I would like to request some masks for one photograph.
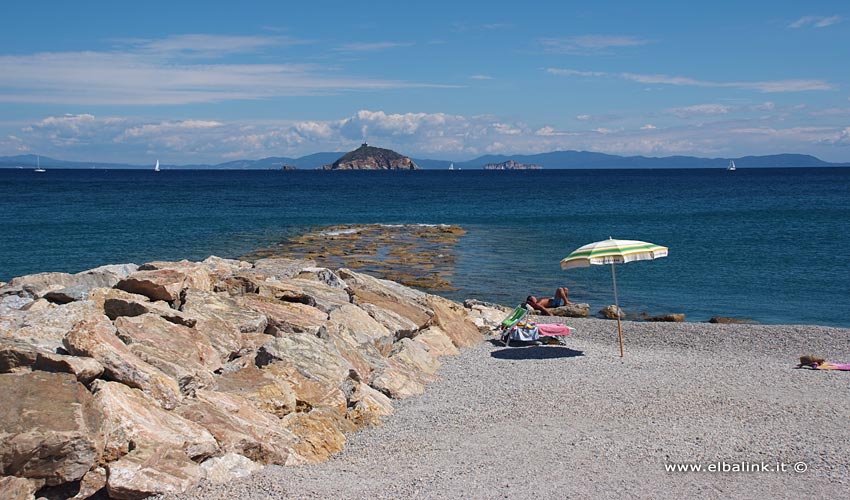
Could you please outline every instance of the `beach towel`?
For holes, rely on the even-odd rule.
[[[537,324],[538,329],[541,336],[566,336],[571,334],[573,329],[565,324]]]
[[[812,369],[821,370],[831,370],[850,371],[850,364],[834,363],[828,362],[824,362],[819,364],[811,366]]]

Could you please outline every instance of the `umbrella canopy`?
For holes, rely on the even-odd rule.
[[[563,270],[580,267],[587,267],[594,265],[621,264],[634,261],[655,259],[668,256],[668,248],[643,241],[627,240],[616,240],[610,237],[609,239],[585,245],[577,249],[561,261],[561,266]]]
[[[622,358],[624,354],[621,322],[617,291],[615,265],[642,260],[650,260],[668,256],[668,248],[647,242],[631,240],[617,240],[609,237],[609,239],[584,245],[571,253],[560,262],[563,270],[594,265],[611,265],[614,292],[617,317],[620,352]]]

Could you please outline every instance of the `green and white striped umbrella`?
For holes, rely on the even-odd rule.
[[[621,264],[634,261],[655,259],[668,256],[668,248],[647,242],[630,240],[616,240],[610,237],[609,239],[585,245],[574,251],[561,261],[561,266],[563,270],[580,267],[587,267],[594,265]]]
[[[642,260],[654,260],[654,259],[668,256],[668,248],[643,241],[625,240],[616,240],[609,237],[609,239],[582,246],[571,253],[561,261],[561,268],[564,270],[581,267],[588,267],[592,265],[611,265],[615,302],[617,310],[618,333],[621,357],[624,357],[622,330],[620,318],[616,279],[615,264],[622,264]]]

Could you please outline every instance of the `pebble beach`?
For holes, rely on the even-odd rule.
[[[542,499],[584,498],[592,496],[628,498],[673,498],[840,497],[850,490],[850,466],[846,458],[850,432],[850,373],[796,369],[798,357],[810,353],[834,362],[850,362],[850,329],[804,326],[624,322],[625,358],[619,356],[615,321],[567,318],[565,322],[576,329],[565,346],[533,345],[506,348],[495,338],[464,350],[459,356],[441,358],[442,366],[424,395],[397,402],[395,414],[384,419],[384,425],[350,434],[345,449],[325,463],[294,467],[269,466],[250,477],[218,485],[206,484],[170,499],[445,499],[469,498]],[[701,467],[703,471],[674,471],[678,467]]]

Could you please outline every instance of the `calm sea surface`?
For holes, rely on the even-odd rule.
[[[476,298],[513,305],[530,293],[546,295],[557,286],[569,286],[573,300],[590,303],[593,311],[613,302],[610,266],[560,271],[559,260],[581,245],[610,237],[648,241],[670,247],[670,257],[616,267],[621,306],[629,313],[685,312],[688,321],[704,321],[713,316],[748,317],[764,323],[790,323],[850,326],[850,169],[743,169],[731,174],[723,170],[551,170],[523,172],[464,171],[372,172],[262,171],[153,171],[51,170],[40,174],[30,170],[0,169],[0,281],[19,275],[48,271],[76,272],[109,263],[188,259],[199,260],[212,254],[231,258],[320,226],[348,223],[456,223],[469,231],[460,241],[453,299]]]

